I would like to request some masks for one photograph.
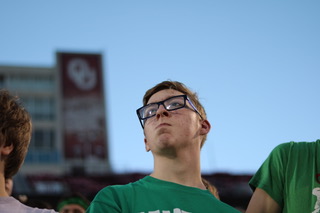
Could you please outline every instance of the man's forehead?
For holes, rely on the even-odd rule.
[[[179,91],[172,89],[164,89],[166,90],[162,90],[157,92],[151,96],[147,103],[147,104],[162,101],[169,98],[173,96],[182,95],[183,95],[183,93]]]

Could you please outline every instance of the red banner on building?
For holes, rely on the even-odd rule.
[[[64,154],[66,159],[103,159],[107,158],[106,126],[104,96],[103,79],[102,58],[100,54],[59,53],[57,53],[57,57],[59,66],[61,89],[61,100],[62,112],[61,119],[63,127],[62,136],[63,134]]]

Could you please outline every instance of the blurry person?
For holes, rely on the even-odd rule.
[[[115,185],[106,187],[99,192],[91,203],[87,211],[90,213],[101,213],[106,212],[113,213],[170,212],[187,212],[198,213],[211,212],[228,213],[239,212],[232,207],[222,202],[213,195],[207,188],[202,180],[200,165],[200,152],[203,145],[210,130],[211,126],[207,119],[205,111],[200,103],[196,94],[190,90],[182,83],[174,81],[165,81],[158,84],[146,92],[143,98],[143,106],[136,110],[144,135],[145,151],[151,151],[154,159],[154,169],[151,174],[135,182],[124,185]]]
[[[13,197],[10,196],[11,192],[11,188],[6,187],[6,180],[12,179],[13,176],[17,173],[25,158],[30,141],[32,128],[31,119],[27,111],[23,107],[15,96],[10,95],[7,90],[0,90],[0,213],[21,213],[19,212],[27,213],[51,213],[55,212],[54,210],[40,209],[27,206],[23,204]]]
[[[89,200],[79,193],[73,193],[73,194],[65,196],[61,199],[57,206],[57,209],[59,213],[85,213],[90,203]]]
[[[254,192],[250,201],[246,213],[319,213],[320,211],[320,140],[312,142],[291,142],[283,143],[274,148],[268,157],[256,173],[252,178],[249,183]]]
[[[216,198],[220,200],[220,198],[219,193],[217,188],[207,180],[203,178],[202,177],[202,181],[208,191],[212,193]]]

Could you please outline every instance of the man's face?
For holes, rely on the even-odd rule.
[[[59,212],[60,213],[85,213],[85,209],[82,209],[84,208],[76,204],[67,204],[69,205],[65,205]]]
[[[186,103],[186,107],[172,111],[167,111],[161,104],[155,116],[150,118],[146,120],[144,129],[145,137],[145,142],[147,151],[151,150],[154,153],[161,152],[163,153],[167,151],[170,152],[170,150],[191,145],[195,146],[199,146],[200,140],[199,134],[201,126],[200,117],[192,108],[187,101]],[[157,102],[162,101],[174,96],[182,95],[184,94],[180,92],[175,90],[169,89],[161,90],[150,97],[148,104]]]

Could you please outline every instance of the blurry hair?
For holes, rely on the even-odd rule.
[[[147,105],[148,102],[151,97],[151,96],[160,91],[167,89],[172,89],[180,92],[188,96],[188,97],[194,105],[204,120],[206,120],[207,116],[204,108],[200,102],[198,96],[195,92],[193,92],[187,87],[182,83],[177,81],[173,81],[167,80],[169,81],[164,81],[147,90],[143,98],[143,106]],[[202,147],[205,141],[207,136],[205,135],[201,143],[201,147]]]
[[[5,163],[4,170],[4,174],[5,178],[12,178],[18,171],[24,161],[27,152],[31,137],[31,133],[32,129],[31,119],[29,114],[22,105],[19,101],[18,97],[10,95],[7,90],[0,90],[0,146],[8,146],[13,145],[13,149],[11,153],[7,156],[1,156]]]
[[[206,179],[202,178],[202,181],[203,183],[206,187],[208,191],[212,194],[219,200],[220,200],[219,192],[218,192],[217,188],[208,181]]]

